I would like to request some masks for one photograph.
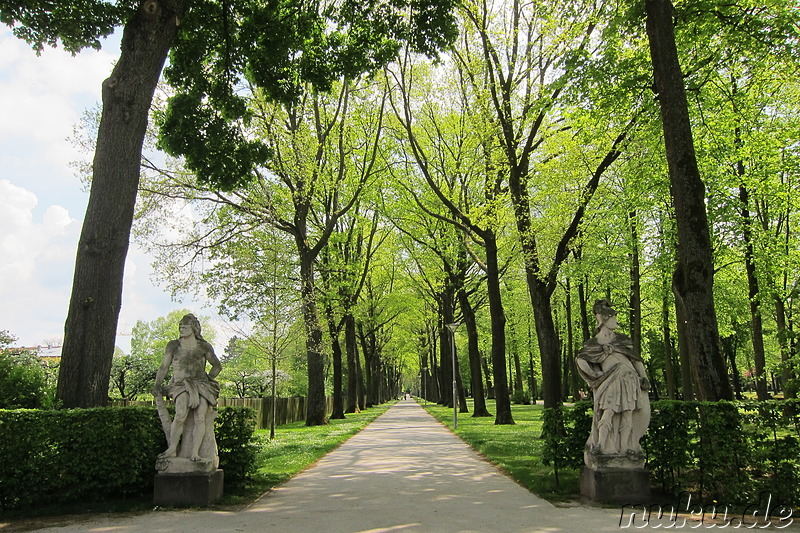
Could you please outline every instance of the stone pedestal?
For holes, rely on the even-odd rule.
[[[606,455],[587,452],[585,456],[585,466],[581,469],[580,487],[582,496],[592,501],[613,504],[650,504],[649,472],[644,468],[644,458],[642,454]]]
[[[154,491],[154,504],[161,506],[206,506],[216,503],[223,495],[224,475],[223,470],[217,469],[211,472],[160,473],[155,476]]]

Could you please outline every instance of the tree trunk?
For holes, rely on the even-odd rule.
[[[442,395],[443,405],[450,408],[454,408],[454,383],[457,379],[457,375],[453,363],[454,334],[449,329],[448,324],[454,323],[454,314],[453,303],[454,295],[449,275],[445,285],[439,294],[440,320],[440,326],[439,342],[441,358],[442,391],[448,391]]]
[[[492,374],[489,368],[487,360],[485,356],[481,353],[481,362],[485,379],[486,379],[485,388],[488,399],[495,399],[494,388],[491,377]]]
[[[514,424],[511,408],[506,369],[506,361],[505,350],[506,342],[505,327],[506,319],[502,302],[496,238],[492,232],[487,231],[484,236],[486,252],[487,278],[487,288],[492,337],[491,355],[496,405],[495,425]]]
[[[533,405],[536,405],[538,398],[538,393],[536,385],[536,379],[532,345],[531,345],[533,336],[532,331],[532,326],[530,316],[528,316],[527,323],[528,327],[527,336],[528,339],[527,344],[529,371],[529,386],[531,397],[531,401]]]
[[[524,392],[523,379],[521,368],[521,364],[519,354],[518,346],[515,339],[512,345],[512,359],[514,366],[514,385],[517,392],[518,396],[522,396]]]
[[[545,408],[557,408],[561,402],[561,357],[557,334],[553,320],[549,289],[540,276],[537,245],[532,233],[528,195],[525,182],[519,168],[510,173],[509,184],[515,215],[515,219],[525,264],[526,281],[532,304],[541,363],[543,404]]]
[[[782,373],[782,378],[784,394],[784,399],[796,398],[797,394],[797,387],[793,380],[793,369],[790,361],[791,355],[791,348],[788,341],[790,333],[787,328],[786,317],[786,309],[783,300],[776,295],[775,297],[776,321],[777,335],[781,351],[781,361],[783,366]]]
[[[542,393],[544,408],[557,408],[561,402],[561,383],[560,352],[559,343],[552,315],[550,295],[543,283],[537,279],[532,279],[532,272],[528,272],[528,278],[529,288],[533,302],[535,325],[541,360],[542,382]]]
[[[580,313],[580,318],[582,337],[583,335],[582,341],[585,342],[592,336],[589,324],[589,313],[587,304],[588,300],[586,293],[586,282],[584,277],[578,285],[578,293]]]
[[[314,260],[309,254],[301,252],[300,263],[301,287],[302,301],[301,305],[306,333],[306,345],[308,380],[306,426],[312,426],[323,425],[328,423],[325,393],[324,364],[322,349],[322,331],[318,317],[313,266]],[[302,249],[302,245],[298,242],[298,248]]]
[[[365,408],[373,407],[379,403],[377,398],[379,386],[376,382],[379,378],[378,372],[376,371],[374,359],[376,356],[370,342],[369,334],[364,332],[363,324],[359,324],[358,329],[360,342],[364,356],[364,367],[366,386],[366,395]]]
[[[629,215],[630,227],[631,248],[630,259],[630,334],[635,352],[641,355],[642,338],[641,295],[640,272],[640,262],[636,212],[632,211]]]
[[[675,276],[673,276],[672,290],[675,301],[676,330],[678,341],[682,398],[685,401],[690,401],[695,399],[694,386],[694,375],[693,370],[695,366],[692,360],[692,355],[689,349],[686,331],[687,329],[687,321],[681,296],[675,285],[677,281]]]
[[[344,406],[343,381],[342,350],[335,324],[329,324],[329,328],[331,339],[332,360],[333,372],[333,403],[332,412],[330,416],[331,419],[345,419]]]
[[[455,362],[455,366],[456,388],[459,405],[459,413],[468,413],[469,411],[466,399],[466,393],[464,387],[457,351],[456,349]],[[454,340],[450,341],[454,343]]]
[[[457,294],[468,337],[468,351],[471,379],[472,394],[474,399],[473,412],[473,417],[486,417],[491,416],[486,406],[481,367],[481,356],[479,346],[479,341],[475,313],[466,290],[462,287]]]
[[[358,355],[357,339],[356,335],[355,318],[350,312],[344,316],[345,326],[345,346],[347,366],[347,378],[348,376],[346,407],[346,413],[356,413],[360,412],[359,398],[358,393],[358,367],[357,363]]]
[[[751,334],[755,367],[755,373],[754,377],[757,397],[758,401],[766,401],[769,397],[766,381],[765,370],[765,350],[764,346],[759,287],[756,271],[754,247],[752,240],[752,222],[748,206],[749,202],[749,191],[744,185],[740,185],[739,192],[740,205],[743,228],[743,243],[745,247],[745,266],[748,284],[748,294],[751,319]],[[740,178],[744,175],[744,165],[740,160],[737,165]],[[736,137],[739,138],[738,127]]]
[[[430,356],[430,365],[429,372],[430,374],[428,394],[431,401],[439,404],[441,400],[441,395],[440,382],[438,378],[439,374],[439,366],[437,358],[437,347],[438,345],[436,341],[438,337],[436,333],[435,323],[429,322],[426,326],[426,332],[428,339],[429,352]]]
[[[727,337],[722,337],[721,340],[723,351],[727,356],[731,368],[732,376],[732,382],[735,398],[738,400],[743,400],[741,381],[740,376],[736,362],[736,358],[738,349],[737,334],[735,333]]]
[[[356,360],[357,386],[357,390],[358,404],[362,409],[366,409],[366,396],[365,377],[363,368],[361,362],[362,358],[356,352]],[[366,358],[364,360],[366,365]]]
[[[575,357],[574,324],[571,287],[571,283],[568,277],[566,282],[565,293],[565,302],[567,343],[566,354],[567,363],[566,367],[570,377],[568,384],[564,386],[564,391],[570,391],[574,402],[579,400],[579,390],[580,386],[579,377],[576,368]]]
[[[705,401],[732,400],[733,396],[721,351],[713,297],[713,259],[705,203],[704,185],[700,177],[694,150],[686,96],[674,36],[672,3],[668,0],[646,0],[646,25],[661,113],[673,203],[677,224],[679,265],[677,290],[682,298],[686,321],[686,339],[696,365],[698,398]]]
[[[78,246],[71,297],[67,317],[56,396],[58,403],[65,408],[89,407],[106,405],[118,318],[121,307],[123,275],[139,182],[142,150],[152,98],[167,56],[177,34],[177,23],[183,15],[185,2],[181,0],[144,0],[125,26],[121,43],[120,57],[111,75],[103,84],[103,106],[93,164],[93,176],[89,201]]]
[[[666,291],[662,299],[662,329],[665,364],[666,381],[668,398],[671,400],[677,399],[677,392],[675,372],[672,355],[673,351],[670,324],[670,316],[669,301]]]

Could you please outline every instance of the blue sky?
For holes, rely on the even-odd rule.
[[[100,51],[88,50],[73,56],[59,49],[47,49],[38,57],[26,43],[16,39],[4,25],[0,30],[0,194],[0,330],[7,330],[18,338],[17,345],[34,346],[62,337],[69,300],[76,248],[88,195],[71,163],[90,158],[69,140],[84,111],[100,106],[101,83],[110,74],[119,51],[119,38],[113,35]],[[175,303],[166,293],[151,282],[151,259],[132,243],[126,266],[120,330],[128,330],[138,320],[150,321],[175,309],[187,307],[199,314],[215,315],[196,302]],[[127,351],[128,337],[118,337],[118,344]]]

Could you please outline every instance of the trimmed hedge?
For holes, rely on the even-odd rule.
[[[166,448],[166,442],[156,410],[151,407],[127,407],[62,410],[0,410],[0,511],[51,503],[65,503],[77,501],[96,501],[144,495],[152,490],[155,473],[154,466],[156,456]],[[226,468],[223,458],[231,463],[231,477],[226,471],[226,482],[240,481],[252,466],[243,463],[255,456],[248,451],[254,428],[254,412],[248,408],[220,408],[216,424],[220,454],[220,468]]]
[[[769,492],[786,504],[800,507],[800,400],[757,402],[691,402],[662,400],[651,403],[652,416],[648,431],[642,440],[652,483],[666,493],[676,495],[687,490],[703,499],[739,504],[757,501],[761,493]],[[591,401],[581,401],[570,407],[563,407],[563,416],[545,413],[545,422],[558,427],[557,419],[563,419],[564,433],[545,437],[545,459],[551,461],[558,456],[560,466],[578,468],[583,465],[584,446],[591,428],[593,410]]]
[[[253,408],[241,407],[220,407],[215,423],[220,466],[225,472],[225,480],[227,484],[239,484],[256,471],[256,456],[259,449],[254,441],[254,434],[256,427],[256,412]]]

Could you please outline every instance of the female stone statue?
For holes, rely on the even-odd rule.
[[[576,359],[578,371],[594,393],[594,417],[592,431],[586,446],[587,455],[626,455],[641,456],[642,452],[639,441],[649,425],[650,411],[648,391],[650,387],[641,358],[634,350],[632,340],[626,335],[615,332],[617,325],[616,313],[607,300],[598,300],[592,308],[597,321],[594,337],[585,342]]]

